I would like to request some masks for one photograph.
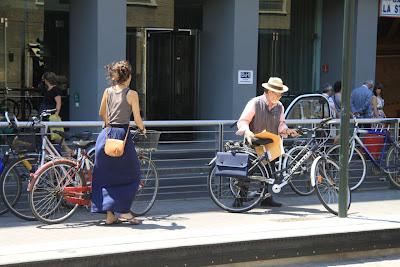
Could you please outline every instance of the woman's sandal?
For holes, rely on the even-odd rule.
[[[119,220],[123,223],[128,223],[132,225],[138,225],[142,223],[142,221],[137,219],[132,215],[131,217],[127,218],[126,218],[122,216],[121,216],[117,219]]]
[[[122,223],[122,221],[117,218],[115,220],[111,222],[112,223],[106,221],[106,220],[100,223],[101,226],[110,226],[117,225]]]

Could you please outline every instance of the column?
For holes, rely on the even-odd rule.
[[[203,28],[201,37],[200,62],[199,114],[201,119],[237,119],[248,100],[257,95],[256,94],[258,43],[258,16],[259,0],[248,0],[244,1],[240,0],[205,0],[203,10]],[[252,83],[243,78],[243,82],[248,82],[248,84],[239,84],[238,75],[238,70],[248,70],[253,72]]]
[[[71,120],[99,120],[98,111],[104,89],[109,85],[106,79],[104,66],[113,61],[121,60],[126,58],[126,0],[87,0],[83,1],[79,0],[70,0],[70,93],[71,97],[70,104],[70,116]]]

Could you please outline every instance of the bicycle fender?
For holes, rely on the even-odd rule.
[[[315,182],[315,179],[314,178],[316,173],[315,172],[316,165],[318,161],[319,161],[322,156],[318,156],[313,162],[311,166],[310,179],[311,184],[314,188],[316,184]]]
[[[216,156],[206,165],[210,166],[215,162],[217,157]]]
[[[30,179],[28,185],[27,191],[30,192],[32,191],[33,185],[34,185],[36,181],[38,176],[45,170],[56,163],[71,163],[76,165],[76,162],[73,160],[65,158],[60,158],[48,162],[43,165],[40,167],[38,169],[35,173],[31,173],[30,175]]]

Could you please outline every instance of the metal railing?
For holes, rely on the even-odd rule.
[[[152,158],[156,164],[160,179],[160,188],[158,199],[175,199],[203,197],[208,196],[207,186],[207,179],[209,168],[207,164],[214,156],[216,152],[222,150],[227,140],[240,140],[243,138],[234,134],[236,130],[229,127],[235,122],[232,120],[223,120],[219,121],[211,120],[198,120],[194,121],[145,121],[146,128],[161,131],[161,135],[159,143],[158,150],[152,154]],[[52,127],[64,127],[69,128],[73,132],[79,132],[78,127],[81,130],[91,130],[94,134],[93,139],[95,139],[100,130],[103,123],[99,121],[66,121],[64,122],[43,122],[42,124]],[[388,187],[389,185],[388,179],[384,180],[384,173],[374,173],[369,167],[366,178],[359,190],[369,190]],[[306,126],[312,126],[317,124],[321,120],[317,119],[311,119],[307,120],[287,120],[288,127],[294,127],[299,125]],[[389,128],[395,140],[399,140],[399,118],[385,120],[390,126]],[[338,120],[334,120],[330,129],[325,130],[325,135],[323,137],[332,139],[332,143],[336,134],[339,134]],[[306,137],[295,139],[284,139],[284,145],[286,149],[300,143],[302,139],[308,138]],[[371,124],[375,124],[384,120],[380,119],[360,119],[358,123]],[[30,122],[19,122],[17,127],[28,127]],[[7,122],[0,122],[0,128],[8,127]],[[284,193],[291,194],[292,192],[288,186]],[[3,142],[0,145],[5,146]]]

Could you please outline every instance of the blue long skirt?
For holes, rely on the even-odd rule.
[[[93,172],[92,191],[92,202],[91,211],[98,213],[105,213],[109,211],[120,213],[126,213],[130,211],[131,205],[140,182],[140,166],[133,142],[129,133],[125,147],[124,154],[120,157],[111,157],[105,154],[104,149],[106,137],[106,128],[104,128],[99,135],[96,142],[95,153],[95,160]],[[127,128],[107,128],[109,131],[108,137],[122,140],[125,138]]]

